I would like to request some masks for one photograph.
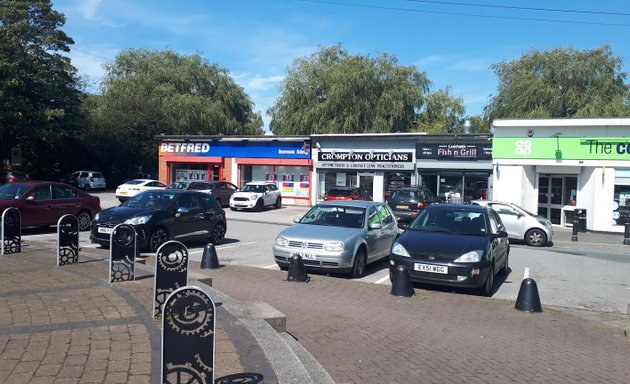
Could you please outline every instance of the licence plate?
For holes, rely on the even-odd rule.
[[[113,230],[113,228],[103,227],[98,227],[98,233],[111,234]]]
[[[448,274],[448,267],[444,266],[434,265],[415,263],[414,268],[416,271],[443,274]]]
[[[312,253],[306,252],[291,252],[290,255],[292,257],[295,255],[299,255],[303,259],[311,260],[315,260],[316,259],[316,255]]]
[[[409,209],[409,206],[407,205],[397,205],[396,204],[395,209]]]

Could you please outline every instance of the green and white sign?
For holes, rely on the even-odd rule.
[[[616,138],[577,138],[569,137],[531,138],[495,138],[493,140],[492,155],[494,159],[544,159],[567,160],[611,160],[630,161],[630,137]]]

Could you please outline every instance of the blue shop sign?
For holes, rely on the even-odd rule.
[[[236,142],[230,141],[212,141],[208,142],[164,142],[160,143],[159,152],[159,157],[182,156],[222,157],[245,158],[271,158],[294,159],[310,159],[310,146],[303,141],[289,142],[282,141],[274,142],[240,141]]]

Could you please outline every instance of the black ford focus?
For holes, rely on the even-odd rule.
[[[495,275],[500,272],[507,274],[509,270],[508,262],[509,244],[504,227],[497,213],[491,209],[470,205],[460,205],[443,204],[427,206],[411,223],[393,245],[390,254],[390,272],[398,265],[406,265],[412,281],[431,284],[473,288],[479,289],[481,295],[492,296]]]
[[[163,190],[149,190],[138,194],[120,205],[102,211],[93,218],[90,238],[93,243],[97,243],[103,246],[109,246],[112,231],[115,226],[123,223],[132,225],[136,231],[139,248],[155,252],[161,244],[169,240],[175,240],[182,241],[196,239],[206,239],[215,244],[223,243],[227,227],[225,212],[211,195],[205,193],[189,191]]]

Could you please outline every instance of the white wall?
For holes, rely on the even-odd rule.
[[[578,192],[578,201],[584,201],[588,203],[584,207],[587,211],[587,229],[605,231],[623,232],[623,226],[612,226],[612,207],[614,196],[615,173],[613,168],[603,167],[585,167],[580,178],[580,182],[583,186]]]

